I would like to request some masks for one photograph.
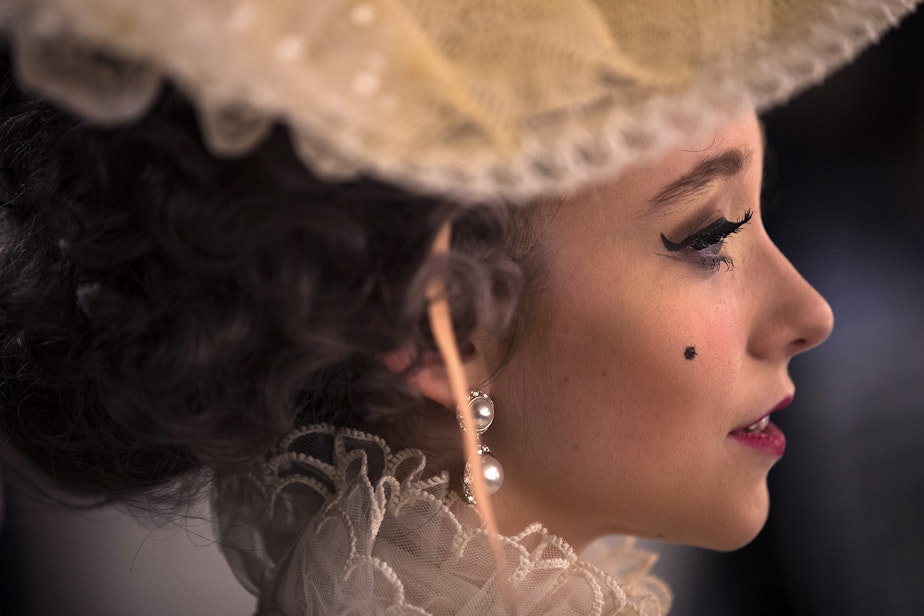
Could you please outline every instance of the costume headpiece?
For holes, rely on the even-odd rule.
[[[217,155],[235,155],[253,149],[275,121],[287,124],[302,161],[322,176],[335,179],[366,173],[404,185],[465,200],[495,198],[522,200],[567,190],[587,180],[613,175],[629,163],[641,161],[708,130],[746,104],[763,109],[816,82],[852,57],[915,6],[919,0],[155,0],[0,0],[0,16],[10,31],[22,81],[94,122],[113,124],[129,121],[146,112],[164,79],[172,80],[197,106],[206,141]]]

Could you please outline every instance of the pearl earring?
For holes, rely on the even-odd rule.
[[[481,475],[488,494],[493,494],[499,490],[503,482],[504,474],[502,466],[486,445],[479,444],[477,451],[478,460],[476,463],[480,469]],[[468,412],[472,414],[476,432],[480,436],[486,432],[493,422],[495,411],[493,402],[489,396],[479,391],[471,391],[469,397]],[[471,467],[471,461],[466,461],[463,477],[463,494],[468,503],[475,504],[475,500],[472,490],[473,477]]]

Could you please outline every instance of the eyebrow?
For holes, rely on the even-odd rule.
[[[733,176],[742,171],[749,163],[751,156],[751,152],[740,148],[734,148],[703,160],[682,177],[670,183],[657,194],[651,201],[652,205],[657,206],[687,200],[696,196],[712,182],[718,179]]]

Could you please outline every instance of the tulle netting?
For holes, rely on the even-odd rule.
[[[445,473],[425,479],[425,458],[418,450],[391,451],[384,441],[373,435],[326,425],[313,425],[293,431],[258,470],[226,480],[214,492],[221,545],[236,575],[249,590],[260,597],[260,614],[375,614],[427,616],[542,615],[585,615],[657,616],[667,612],[672,597],[664,583],[649,571],[657,556],[635,548],[633,538],[608,538],[606,544],[591,549],[602,559],[596,566],[582,560],[565,541],[548,533],[539,523],[512,537],[501,537],[505,565],[499,568],[475,509],[451,493]]]
[[[165,77],[178,85],[198,106],[205,138],[216,154],[236,155],[254,148],[275,121],[287,124],[302,160],[318,173],[335,180],[365,172],[412,188],[447,194],[462,201],[501,198],[517,201],[566,191],[586,181],[611,176],[629,164],[644,161],[690,138],[705,134],[748,105],[766,109],[820,79],[851,58],[914,7],[918,0],[445,0],[196,0],[0,0],[0,14],[12,36],[22,80],[92,120],[109,124],[131,120],[147,110]]]

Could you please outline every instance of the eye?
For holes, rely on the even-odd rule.
[[[739,231],[752,217],[752,210],[747,210],[740,221],[729,221],[723,217],[716,220],[697,232],[678,242],[671,241],[661,234],[661,239],[665,249],[672,253],[679,253],[692,259],[695,264],[709,270],[717,270],[722,263],[729,271],[734,265],[732,258],[721,254],[725,239],[729,236]]]

